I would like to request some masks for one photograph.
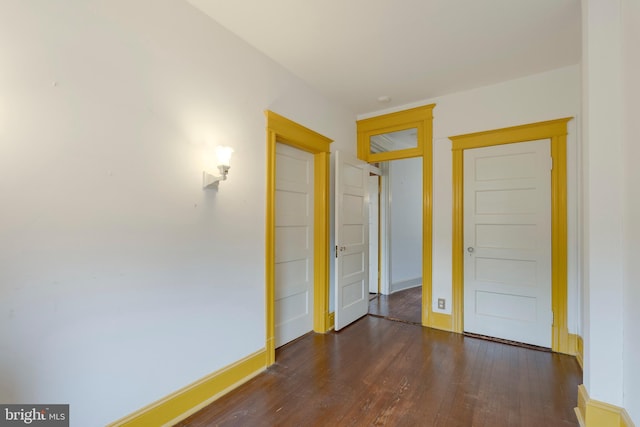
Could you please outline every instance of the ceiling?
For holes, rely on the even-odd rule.
[[[329,98],[336,100],[358,115],[579,63],[581,55],[581,19],[580,0],[255,0],[186,0],[222,25],[292,72]],[[379,97],[390,97],[391,101],[381,102]]]

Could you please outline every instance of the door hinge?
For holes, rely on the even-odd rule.
[[[336,245],[335,248],[335,258],[338,258],[338,245]]]
[[[549,160],[549,170],[553,170],[553,165],[554,167],[553,161],[553,157],[550,157]]]

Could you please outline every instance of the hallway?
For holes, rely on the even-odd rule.
[[[309,334],[277,350],[275,364],[258,376],[182,422],[178,426],[368,426],[372,425],[465,427],[472,426],[498,427],[503,426],[578,426],[573,409],[576,405],[577,387],[582,381],[581,371],[574,357],[522,348],[478,339],[372,316],[366,316],[338,333]]]
[[[387,318],[390,320],[394,320],[421,325],[421,316],[422,286],[415,287],[396,292],[390,295],[376,294],[370,294],[369,309],[368,313],[373,316]]]

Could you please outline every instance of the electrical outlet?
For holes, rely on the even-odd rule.
[[[437,303],[438,309],[440,309],[444,310],[445,308],[445,299],[443,298],[438,298]]]

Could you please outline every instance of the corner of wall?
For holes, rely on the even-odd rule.
[[[575,408],[576,416],[581,427],[635,427],[630,417],[624,408],[591,399],[584,385],[578,385],[578,406]]]

